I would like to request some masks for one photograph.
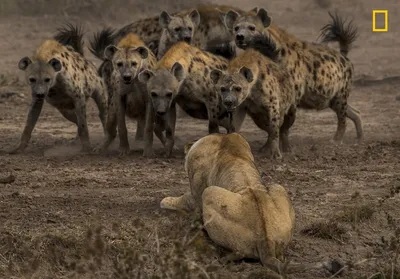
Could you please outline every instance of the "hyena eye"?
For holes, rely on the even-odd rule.
[[[138,63],[135,61],[133,63],[132,61],[132,66],[135,67],[136,67]]]
[[[51,79],[49,78],[45,78],[44,81],[45,83],[49,83]]]
[[[237,32],[239,29],[239,27],[237,26],[233,29]]]
[[[192,31],[192,27],[188,27],[188,30],[191,31]]]
[[[156,92],[151,92],[151,97],[155,98],[156,97],[158,96]]]
[[[247,28],[251,31],[255,31],[255,26],[250,26]]]
[[[174,30],[176,32],[178,32],[182,29],[180,27],[176,27]]]
[[[221,93],[225,93],[227,90],[225,87],[221,87],[220,89]]]
[[[122,67],[123,65],[123,63],[122,62],[118,62],[117,65],[118,67]]]
[[[242,88],[240,87],[234,87],[234,90],[237,92],[241,92]]]
[[[172,93],[170,92],[166,94],[167,99],[168,98],[171,98],[172,97]]]
[[[36,79],[32,77],[30,78],[29,79],[30,84],[31,83],[35,83],[36,81]]]

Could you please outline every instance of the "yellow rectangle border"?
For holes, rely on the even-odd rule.
[[[388,10],[373,10],[372,13],[372,31],[375,32],[388,32]],[[385,25],[384,23],[384,28],[376,28],[376,15],[378,14],[384,14],[384,19]]]

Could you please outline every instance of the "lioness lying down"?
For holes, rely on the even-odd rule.
[[[190,191],[179,197],[166,197],[161,202],[161,208],[188,211],[198,210],[202,215],[204,226],[209,236],[216,244],[231,250],[244,257],[260,259],[263,265],[268,266],[279,273],[283,268],[284,250],[292,239],[295,222],[295,214],[286,190],[281,186],[276,184],[265,186],[255,165],[254,159],[248,142],[240,135],[236,133],[229,134],[212,134],[185,145],[185,169],[189,177],[190,185]],[[290,265],[285,269],[288,273],[316,267],[322,267],[324,263],[307,266],[303,265]]]

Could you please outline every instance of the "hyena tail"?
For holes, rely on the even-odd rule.
[[[340,51],[342,55],[347,56],[347,55],[351,48],[351,46],[357,38],[358,34],[357,28],[353,24],[352,19],[347,25],[346,22],[348,20],[343,20],[337,13],[333,16],[330,12],[329,14],[332,19],[332,22],[328,24],[321,28],[320,33],[321,31],[319,38],[322,38],[322,43],[333,42],[339,42],[340,46]]]
[[[104,61],[104,52],[107,46],[108,46],[114,43],[113,42],[114,30],[110,28],[106,28],[101,31],[94,34],[93,38],[89,42],[90,46],[89,47],[90,52],[95,55],[99,59]]]
[[[276,62],[280,60],[281,56],[281,50],[273,39],[269,34],[263,34],[259,35],[255,35],[249,46],[250,47],[256,50],[261,53],[265,56]]]
[[[71,46],[75,51],[83,56],[84,56],[84,51],[83,30],[81,26],[75,26],[72,24],[68,22],[66,22],[63,26],[57,29],[57,33],[54,37],[54,39],[60,43],[65,46]]]

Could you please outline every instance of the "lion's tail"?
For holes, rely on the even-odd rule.
[[[357,28],[353,25],[351,20],[346,27],[346,20],[343,20],[336,12],[333,16],[330,12],[329,14],[332,20],[332,22],[322,27],[320,31],[321,31],[319,38],[322,38],[322,43],[331,42],[335,42],[333,41],[339,42],[340,46],[340,51],[342,55],[346,56],[350,50],[352,45],[356,39],[358,35]]]
[[[257,242],[257,248],[261,262],[265,266],[281,274],[283,273],[290,274],[306,271],[312,269],[320,269],[325,268],[333,274],[339,271],[343,266],[338,260],[330,260],[322,262],[304,264],[284,263],[275,258],[271,257],[269,249],[274,249],[277,254],[282,253],[287,243],[275,243],[275,247],[271,247],[269,243],[267,243],[268,235],[267,223],[279,223],[279,228],[282,233],[282,238],[287,233],[287,237],[291,237],[294,229],[294,210],[292,206],[286,190],[282,186],[275,184],[277,185],[271,185],[268,190],[252,189],[250,190],[258,206],[261,220],[261,223],[264,227],[265,236]],[[275,216],[271,214],[271,207],[274,207],[274,211],[280,215]],[[290,242],[289,238],[285,241]],[[276,220],[271,220],[272,218]]]

